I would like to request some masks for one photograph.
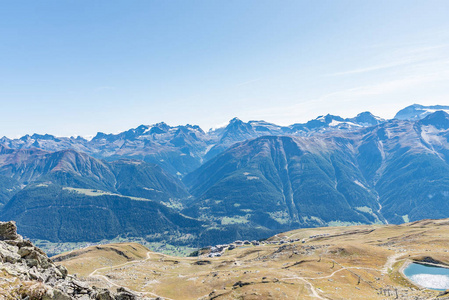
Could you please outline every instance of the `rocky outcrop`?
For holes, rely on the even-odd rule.
[[[2,222],[0,228],[0,240],[14,240],[19,238],[19,235],[17,234],[17,230],[16,226],[14,222]]]
[[[91,287],[86,283],[78,279],[74,276],[68,275],[67,269],[60,265],[55,265],[49,257],[40,249],[36,247],[28,240],[24,240],[22,236],[18,235],[16,226],[14,222],[0,222],[0,270],[4,275],[4,280],[8,283],[0,286],[0,298],[13,299],[72,300],[70,299],[127,300],[142,299],[138,295],[127,289],[118,287],[117,292],[112,292],[107,289],[102,289]]]

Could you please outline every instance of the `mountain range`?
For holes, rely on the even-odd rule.
[[[180,244],[215,244],[241,238],[249,239],[265,237],[283,231],[297,228],[348,224],[399,223],[428,218],[449,218],[449,106],[430,106],[413,105],[398,112],[394,119],[386,120],[365,112],[353,118],[343,118],[331,115],[321,116],[306,123],[281,126],[263,121],[244,122],[236,118],[231,120],[227,126],[205,132],[196,124],[172,127],[164,123],[145,125],[117,134],[99,133],[90,140],[79,137],[58,137],[34,134],[15,139],[1,138],[0,146],[0,220],[16,220],[24,236],[56,242],[95,241],[122,236],[137,236],[156,241],[164,239]]]
[[[198,168],[203,162],[208,160],[225,150],[235,143],[262,136],[271,135],[311,135],[322,131],[345,130],[352,130],[381,123],[383,119],[374,116],[368,112],[364,112],[353,118],[344,119],[338,116],[328,115],[322,116],[303,124],[294,124],[290,126],[281,126],[263,121],[250,121],[246,123],[237,118],[232,119],[227,126],[205,132],[199,126],[193,125],[178,126],[172,127],[163,122],[152,125],[142,125],[118,134],[107,134],[99,132],[90,140],[80,137],[57,137],[47,134],[40,134],[26,135],[18,139],[11,139],[4,137],[0,139],[0,145],[7,148],[16,149],[41,149],[46,151],[53,152],[69,149],[88,154],[93,157],[110,161],[125,158],[141,160],[159,165],[172,174],[182,177]]]

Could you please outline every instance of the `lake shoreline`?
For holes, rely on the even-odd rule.
[[[425,289],[435,291],[444,291],[448,289],[443,289],[429,288],[421,285],[413,281],[406,274],[405,276],[404,270],[412,264],[416,264],[433,267],[441,268],[449,270],[449,266],[447,265],[442,264],[438,264],[427,262],[419,261],[411,259],[406,259],[405,261],[399,269],[399,273],[411,284],[416,287],[420,289]]]

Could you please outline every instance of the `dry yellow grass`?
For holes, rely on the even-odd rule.
[[[119,244],[112,244],[87,247],[87,248],[65,253],[52,257],[53,261],[57,262],[62,260],[70,273],[75,273],[80,276],[86,276],[96,269],[118,265],[132,261],[145,259],[149,249],[137,243],[121,243]]]
[[[93,247],[73,252],[64,260],[59,263],[67,267],[70,272],[86,278],[93,285],[105,287],[124,286],[151,297],[159,296],[170,299],[379,299],[396,298],[396,290],[398,299],[424,299],[437,296],[438,292],[420,289],[402,277],[400,270],[402,264],[408,260],[418,260],[429,257],[449,265],[449,220],[426,220],[403,225],[334,227],[295,230],[274,236],[270,241],[300,238],[300,241],[281,245],[265,245],[242,247],[226,252],[222,257],[210,258],[198,258],[174,257],[152,252],[137,244],[116,244],[105,246],[104,250]],[[124,258],[116,251],[106,250],[107,246],[125,253],[134,253],[134,258]],[[323,237],[308,238],[319,234],[329,234]]]

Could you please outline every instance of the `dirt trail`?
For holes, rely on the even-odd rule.
[[[88,277],[96,276],[95,274],[97,271],[110,268],[110,269],[115,268],[116,268],[130,264],[133,264],[146,261],[150,259],[150,253],[152,252],[148,251],[146,255],[147,256],[145,259],[141,260],[136,260],[121,264],[113,266],[110,266],[98,268],[96,269],[87,276]]]
[[[129,262],[113,266],[104,267],[95,269],[94,271],[90,273],[87,277],[95,277],[103,280],[109,284],[116,287],[121,287],[121,285],[119,285],[113,282],[105,276],[104,275],[96,274],[94,274],[100,270],[107,269],[112,269],[121,267],[130,264],[142,263],[150,259],[151,257],[150,258],[151,251],[147,251],[146,258],[142,260],[136,260]],[[132,290],[131,291],[139,295],[140,296],[146,295],[150,295],[156,297],[163,298],[161,299],[173,300],[173,299],[166,297],[161,296],[151,292],[140,292]]]
[[[281,278],[284,280],[288,279],[290,280],[297,279],[295,280],[300,280],[306,283],[309,287],[311,292],[311,296],[315,297],[316,298],[324,300],[328,300],[328,298],[325,298],[319,295],[319,294],[316,290],[312,283],[311,283],[303,277],[297,276],[289,278]]]
[[[391,255],[388,257],[386,262],[381,271],[382,274],[387,274],[389,269],[392,268],[392,267],[397,260],[402,254],[400,253],[396,253],[392,255]]]
[[[380,270],[379,269],[364,267],[346,267],[338,263],[337,264],[341,266],[341,269],[339,269],[330,274],[330,275],[318,277],[304,277],[296,276],[284,278],[281,279],[284,280],[296,280],[294,279],[300,280],[308,284],[309,285],[313,296],[319,299],[328,299],[321,296],[320,296],[314,287],[313,284],[308,281],[309,280],[320,279],[324,279],[329,278],[335,275],[335,274],[345,270],[349,271],[351,269],[362,270],[360,269],[366,270],[370,270],[379,272]]]

